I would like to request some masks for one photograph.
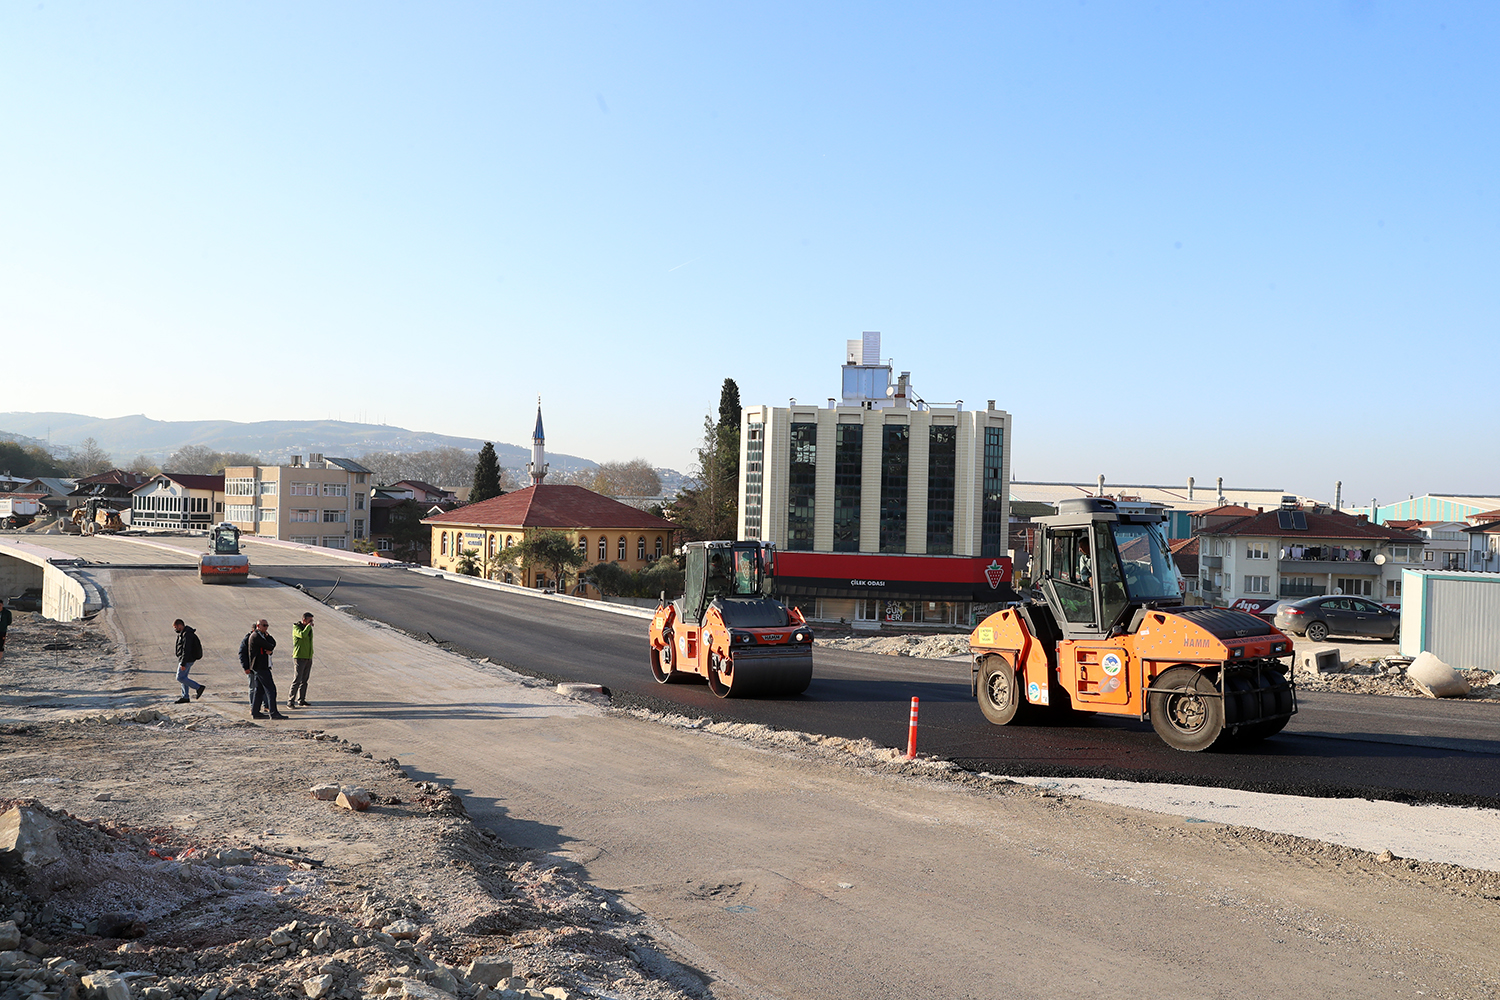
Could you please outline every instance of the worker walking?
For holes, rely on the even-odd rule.
[[[175,704],[184,704],[189,702],[191,693],[194,698],[201,698],[206,686],[191,679],[189,673],[192,665],[203,657],[202,644],[194,629],[179,618],[173,621],[173,627],[177,634],[174,654],[178,664],[176,679],[181,686],[181,696]]]
[[[240,654],[242,665],[251,679],[251,718],[262,718],[285,719],[276,706],[277,692],[272,674],[271,659],[277,641],[269,634],[269,622],[265,619],[260,619],[241,645]]]
[[[314,615],[305,612],[300,622],[293,623],[293,654],[296,671],[287,702],[288,707],[309,707],[306,698],[308,680],[312,664]]]

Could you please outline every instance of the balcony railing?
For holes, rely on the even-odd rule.
[[[1280,599],[1297,599],[1316,596],[1322,596],[1328,592],[1326,586],[1309,585],[1282,585],[1279,593]]]

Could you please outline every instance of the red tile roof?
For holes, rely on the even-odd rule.
[[[570,530],[577,528],[619,528],[671,530],[678,526],[673,523],[579,486],[545,484],[530,487],[423,519],[425,524],[450,524]]]
[[[163,472],[162,476],[190,489],[220,492],[224,491],[225,475],[186,474]]]
[[[1191,516],[1221,516],[1225,517],[1242,516],[1251,516],[1257,514],[1256,510],[1242,506],[1232,505],[1225,505],[1191,512]]]
[[[1303,509],[1307,530],[1282,528],[1278,519],[1279,510],[1273,510],[1206,529],[1201,533],[1213,535],[1245,535],[1291,539],[1306,538],[1384,539],[1422,544],[1427,540],[1421,536],[1382,525],[1372,524],[1365,519],[1334,511],[1320,512]]]
[[[119,485],[128,486],[133,488],[149,480],[150,476],[144,473],[131,472],[119,469],[112,469],[92,476],[76,479],[77,486],[94,485]]]

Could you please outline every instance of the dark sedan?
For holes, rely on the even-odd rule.
[[[1394,639],[1400,634],[1400,612],[1390,610],[1365,598],[1346,596],[1319,596],[1284,604],[1276,611],[1273,624],[1282,631],[1302,635],[1313,641],[1323,641],[1331,634]]]

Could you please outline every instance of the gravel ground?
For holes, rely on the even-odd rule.
[[[128,662],[102,621],[64,624],[17,612],[0,678],[0,813],[20,806],[41,841],[55,838],[60,850],[0,871],[0,998],[89,996],[83,976],[114,969],[141,1000],[420,995],[424,985],[461,997],[568,995],[664,1000],[706,994],[702,984],[659,952],[643,915],[576,878],[571,866],[549,856],[509,847],[468,820],[461,801],[438,784],[411,781],[399,768],[327,733],[271,729],[189,706],[77,711],[79,700],[107,703]],[[514,975],[492,990],[464,972],[476,956],[505,955]],[[373,804],[354,812],[310,794],[318,783],[365,789]]]

